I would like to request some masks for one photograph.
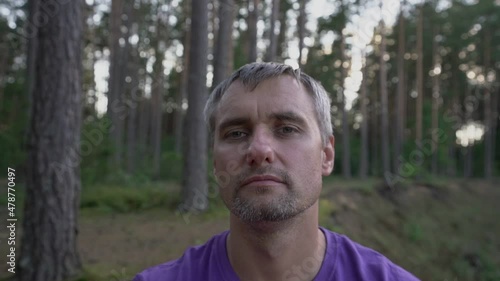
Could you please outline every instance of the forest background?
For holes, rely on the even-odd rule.
[[[500,68],[500,0],[369,1],[365,0],[195,0],[191,1],[95,0],[78,1],[50,0],[14,0],[0,4],[0,135],[2,186],[10,187],[15,182],[15,190],[2,193],[0,215],[19,217],[16,266],[19,280],[103,280],[128,278],[139,270],[179,255],[186,246],[199,243],[226,227],[227,213],[219,199],[211,167],[211,158],[202,110],[210,90],[241,65],[256,61],[279,61],[298,67],[321,82],[333,100],[331,111],[336,139],[336,161],[333,175],[325,179],[325,190],[321,200],[322,224],[356,238],[388,255],[424,280],[500,280],[500,228],[493,215],[498,208],[500,163],[499,110],[500,84],[497,75]],[[145,260],[143,250],[159,239],[165,239],[163,251]],[[117,248],[128,248],[126,260],[114,257]],[[133,229],[146,227],[149,234],[138,233]],[[147,221],[156,222],[160,226],[140,225]]]

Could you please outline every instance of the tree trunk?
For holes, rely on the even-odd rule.
[[[127,124],[127,170],[128,174],[134,174],[136,169],[137,159],[137,114],[138,102],[137,96],[140,96],[139,87],[139,56],[137,48],[132,48],[127,49],[129,58],[126,65],[127,76],[131,80],[126,82],[127,103],[128,107]],[[137,11],[131,4],[130,6],[129,16],[130,14],[129,26],[132,30],[129,34],[138,34],[137,15]]]
[[[491,92],[490,91],[490,86],[487,81],[484,90],[484,122],[485,128],[484,141],[485,145],[484,154],[484,173],[485,178],[489,179],[492,177],[493,167],[493,144],[495,140],[492,132],[493,132]],[[484,63],[485,77],[487,77],[490,69],[491,49],[491,35],[488,26],[485,26],[484,35]]]
[[[65,280],[78,274],[82,266],[77,250],[78,214],[81,185],[79,164],[82,156],[88,154],[91,150],[90,144],[80,141],[81,122],[82,116],[81,108],[82,92],[81,88],[82,34],[82,1],[70,1],[63,4],[60,11],[47,18],[46,24],[39,27],[35,40],[37,47],[29,58],[33,60],[30,64],[36,69],[30,95],[32,96],[30,125],[28,141],[28,155],[26,179],[26,201],[24,207],[23,232],[21,243],[21,255],[18,265],[18,279],[22,281],[56,281]],[[29,12],[44,14],[40,7],[48,7],[54,2],[33,0],[29,3],[35,8]]]
[[[232,39],[234,16],[234,9],[235,7],[234,0],[221,0],[219,10],[219,26],[217,40],[215,47],[214,62],[214,76],[212,86],[214,89],[219,83],[223,81],[225,77],[229,75],[228,70],[229,69],[228,65],[230,62],[229,51],[233,48]]]
[[[438,148],[439,141],[437,131],[439,128],[439,105],[441,97],[440,96],[440,74],[433,70],[432,84],[433,82],[432,91],[432,115],[431,119],[432,127],[431,131],[432,143],[432,157],[431,168],[432,174],[437,175],[438,171]],[[435,71],[439,67],[440,69],[440,63],[439,48],[437,40],[438,32],[438,28],[435,28],[434,32],[433,49],[433,67]]]
[[[473,143],[469,143],[467,144],[469,145],[464,148],[464,159],[463,157],[464,163],[464,178],[468,178],[472,177],[473,171],[472,163],[473,161],[473,153],[474,145]],[[465,107],[464,110],[465,111],[464,118],[464,124],[468,124],[472,119],[473,110],[473,106],[468,103],[468,96],[472,94],[473,90],[471,86],[469,84],[463,96],[463,102]]]
[[[165,91],[165,77],[163,63],[165,52],[167,48],[167,32],[166,30],[168,23],[169,12],[163,12],[161,5],[163,4],[158,4],[157,9],[158,20],[157,21],[157,32],[158,36],[155,48],[155,57],[156,59],[153,65],[153,80],[151,98],[152,102],[151,137],[153,152],[153,178],[159,179],[160,174],[161,150],[162,128],[162,118],[163,114],[162,110],[163,98]],[[166,10],[170,12],[170,7]]]
[[[342,165],[342,169],[343,177],[348,179],[351,178],[351,162],[350,155],[351,157],[350,148],[350,127],[349,122],[348,113],[346,109],[346,99],[344,91],[344,81],[346,77],[346,70],[343,63],[347,61],[345,54],[345,36],[341,35],[340,49],[340,53],[342,57],[341,71],[341,75],[340,80],[341,86],[340,88],[342,101],[341,105],[342,119],[342,143],[343,149],[342,158],[343,160]]]
[[[494,94],[492,98],[492,104],[493,108],[492,117],[492,125],[491,123],[492,131],[492,137],[493,141],[492,148],[492,154],[495,158],[496,154],[497,156],[496,152],[497,146],[496,148],[497,140],[497,136],[498,120],[500,120],[499,112],[500,104],[499,100],[500,101],[499,97],[500,93],[500,88],[497,88],[497,94]],[[496,166],[493,166],[494,170]]]
[[[398,46],[397,67],[398,83],[397,88],[396,103],[397,107],[396,130],[396,137],[394,157],[393,161],[395,169],[394,170],[396,173],[400,168],[400,159],[402,158],[403,150],[403,145],[405,138],[406,114],[406,97],[405,74],[405,64],[404,60],[405,46],[405,21],[403,12],[403,8],[405,1],[402,2],[400,12],[398,26],[399,33],[398,36]]]
[[[191,20],[189,16],[190,12],[190,1],[184,1],[184,12],[186,15],[183,48],[184,46],[183,55],[183,68],[182,70],[180,91],[176,92],[176,109],[174,115],[175,137],[175,152],[182,155],[184,138],[183,136],[184,110],[182,106],[187,96],[187,89],[189,69],[189,65],[190,41],[190,22]]]
[[[248,63],[255,62],[257,58],[257,30],[258,14],[258,10],[259,0],[249,0],[248,11],[248,21],[247,19],[248,27],[248,35],[249,33],[248,42]]]
[[[299,45],[298,43],[299,52],[298,63],[301,68],[303,65],[303,61],[302,52],[304,48],[304,43],[306,19],[306,14],[305,9],[307,0],[300,0],[299,3],[299,7],[298,28],[298,35]]]
[[[8,67],[9,57],[9,49],[5,43],[0,43],[0,112],[2,111],[3,105],[4,93],[6,82],[6,75]]]
[[[390,164],[389,138],[388,119],[388,104],[387,81],[387,68],[385,58],[386,54],[386,45],[385,24],[383,20],[381,20],[380,25],[381,38],[380,51],[380,59],[379,63],[380,69],[380,83],[381,105],[381,145],[382,162],[383,174],[390,173],[391,169]]]
[[[107,113],[111,121],[112,125],[110,132],[113,145],[113,155],[112,162],[114,167],[120,167],[122,160],[123,144],[124,120],[120,116],[124,114],[121,112],[122,104],[122,86],[123,82],[122,59],[123,59],[122,55],[123,49],[120,45],[119,41],[122,35],[121,29],[122,23],[122,16],[124,8],[124,4],[123,0],[112,0],[111,4],[109,48],[110,48],[110,65],[108,85],[108,98]]]
[[[191,42],[189,67],[188,100],[189,104],[186,116],[186,154],[184,155],[183,188],[183,202],[180,208],[183,211],[203,211],[207,209],[208,205],[207,158],[207,130],[204,120],[203,111],[207,98],[206,78],[208,39],[207,34],[207,23],[208,23],[207,10],[208,0],[192,0]]]
[[[38,28],[33,28],[29,30],[31,35],[28,42],[27,47],[27,80],[26,82],[28,87],[27,88],[28,103],[32,105],[32,99],[33,87],[35,86],[36,72],[35,63],[36,53],[38,49]],[[31,23],[35,22],[35,18],[39,12],[41,0],[36,1],[27,1],[29,22]],[[30,120],[31,116],[31,111],[29,111],[29,115],[27,120]],[[26,133],[26,138],[29,133]],[[29,29],[26,26],[25,29]]]
[[[367,68],[366,57],[367,56],[363,55],[363,59],[365,60],[362,71],[363,71],[363,76],[361,84],[360,100],[362,118],[361,129],[361,149],[360,170],[359,174],[361,179],[365,179],[368,174],[368,155],[369,151],[368,134],[368,121],[369,119],[367,107],[368,106],[367,87]]]
[[[374,177],[380,175],[380,160],[379,162],[380,156],[380,135],[377,133],[380,131],[375,129],[379,127],[379,123],[380,117],[379,119],[380,103],[376,100],[376,96],[375,94],[371,97],[375,99],[372,101],[373,106],[370,110],[370,114],[372,122],[371,127],[374,128],[373,130],[370,130],[371,136],[371,148],[372,154],[371,152],[372,157],[371,166],[371,172]],[[375,79],[373,83],[373,88],[376,92],[376,84],[378,84]]]
[[[416,112],[416,145],[420,148],[422,144],[423,132],[423,100],[424,96],[423,87],[423,6],[420,6],[418,10],[417,38],[417,60],[416,67],[417,89]]]
[[[149,159],[150,152],[148,148],[150,141],[149,143],[150,138],[151,112],[150,107],[151,99],[144,97],[144,89],[142,89],[143,94],[139,104],[138,111],[139,111],[138,118],[138,122],[139,126],[138,131],[138,157],[140,158],[139,163],[144,167],[150,167],[146,164]]]
[[[280,12],[279,14],[280,28],[277,40],[278,40],[277,45],[278,43],[277,50],[277,60],[282,61],[288,51],[287,46],[287,35],[286,37],[288,25],[287,22],[287,12],[290,8],[290,6],[291,6],[287,0],[280,0]]]
[[[138,55],[137,50],[133,50],[131,55],[131,59],[128,66],[129,76],[131,79],[128,92],[129,96],[129,110],[127,126],[127,170],[129,174],[135,173],[138,156],[137,144],[138,134],[137,125],[138,121],[137,114],[139,103],[139,101],[137,97],[141,97],[139,86],[139,66]]]
[[[137,119],[137,109],[136,104],[128,109],[129,112],[127,122],[127,170],[128,174],[134,174],[136,169],[137,157],[137,129],[136,125]],[[136,85],[132,87],[132,91],[135,91],[138,84],[134,83]],[[137,79],[137,77],[133,77],[133,81]]]
[[[457,170],[458,161],[457,157],[458,153],[456,133],[454,126],[449,126],[447,133],[451,137],[448,143],[449,147],[448,153],[449,157],[449,162],[447,170],[447,175],[452,177],[456,177],[458,173]],[[453,116],[460,116],[460,109],[458,93],[459,93],[459,84],[456,72],[459,72],[458,68],[451,68],[455,70],[452,76],[452,92],[455,93],[452,98],[448,109],[452,117]],[[455,119],[457,120],[449,120],[452,122],[456,122],[461,120]]]
[[[375,176],[379,175],[380,169],[380,139],[379,130],[374,129],[370,130],[371,136],[370,138],[371,142],[371,172]],[[379,124],[380,118],[379,116],[380,112],[380,104],[378,100],[378,95],[374,94],[371,97],[371,105],[369,113],[371,121],[371,128],[380,128]],[[379,84],[377,79],[373,79],[372,86],[371,84],[372,91],[370,92],[376,93],[378,90]]]
[[[272,7],[271,20],[269,34],[269,42],[270,40],[269,48],[267,54],[266,61],[270,62],[275,60],[276,59],[277,47],[278,40],[277,35],[275,31],[276,27],[276,22],[278,19],[280,12],[280,0],[272,0]]]

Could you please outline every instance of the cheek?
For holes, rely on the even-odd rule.
[[[292,173],[296,180],[301,182],[301,183],[309,188],[315,188],[315,186],[321,183],[322,179],[322,154],[320,150],[314,149],[306,149],[308,150],[300,151],[296,150],[295,156],[288,161],[292,161],[290,163],[297,169]]]
[[[242,168],[241,157],[236,153],[235,149],[229,149],[219,148],[214,150],[214,171],[217,182],[220,188],[224,189],[233,185],[237,177],[240,173]]]
[[[214,168],[216,168],[218,170],[224,170],[223,167],[225,166],[225,162],[227,162],[227,157],[228,153],[227,149],[225,149],[219,145],[216,145],[213,150]]]
[[[214,155],[213,153],[214,161],[214,168],[218,171],[222,171],[232,173],[237,169],[241,162],[241,157],[235,149],[231,148],[219,148],[214,150]]]

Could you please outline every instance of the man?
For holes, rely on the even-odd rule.
[[[204,245],[190,248],[178,259],[149,269],[136,276],[135,281],[162,281],[167,280],[198,281],[265,281],[355,280],[412,281],[418,279],[376,252],[353,242],[346,237],[327,230],[318,226],[318,201],[322,187],[322,176],[330,175],[334,164],[334,141],[330,113],[330,99],[322,86],[309,76],[286,65],[271,63],[253,63],[242,67],[213,91],[205,107],[205,115],[213,141],[214,173],[220,188],[220,195],[230,212],[230,230],[214,237]]]

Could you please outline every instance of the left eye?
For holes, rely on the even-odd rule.
[[[279,132],[283,134],[290,134],[298,131],[297,130],[297,129],[293,127],[289,126],[283,126],[278,129]]]
[[[233,131],[229,132],[226,136],[228,137],[226,138],[233,139],[238,139],[242,138],[246,136],[246,133],[241,131]]]

